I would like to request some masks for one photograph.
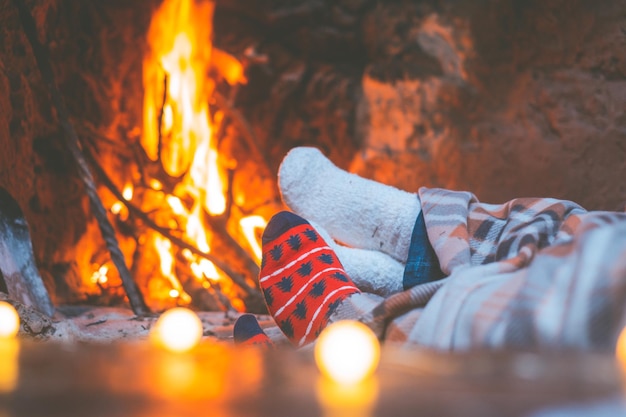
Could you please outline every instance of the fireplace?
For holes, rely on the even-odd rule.
[[[282,207],[275,176],[282,157],[293,146],[318,146],[337,164],[359,174],[414,192],[421,186],[471,190],[485,201],[500,202],[522,195],[573,199],[589,209],[622,209],[626,200],[625,115],[626,63],[622,51],[626,38],[620,0],[598,3],[556,1],[494,2],[331,0],[268,1],[220,0],[215,2],[34,0],[25,2],[34,16],[39,40],[49,48],[56,81],[68,107],[70,120],[79,134],[102,200],[131,274],[151,310],[159,311],[180,304],[203,310],[263,311],[263,302],[255,283],[259,260],[257,244],[265,221]],[[54,304],[123,305],[126,294],[101,235],[70,153],[64,146],[57,113],[39,71],[12,0],[0,1],[0,20],[5,39],[0,45],[0,185],[16,199],[29,224],[37,265]],[[191,114],[176,112],[187,104],[177,101],[174,92],[188,94],[169,64],[181,71],[193,67],[198,96],[190,98]],[[198,26],[168,20],[190,5],[185,17],[196,17]],[[207,118],[189,132],[174,131],[199,114]],[[171,55],[172,50],[191,52],[188,58]]]

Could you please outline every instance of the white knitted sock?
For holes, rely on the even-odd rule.
[[[422,208],[416,195],[347,172],[338,168],[316,148],[301,147],[292,149],[283,159],[279,172],[279,186],[284,202],[293,212],[310,221],[316,222],[329,232],[334,239],[351,247],[374,250],[384,252],[402,263],[406,263],[413,227]]]
[[[376,251],[364,249],[346,247],[335,242],[326,230],[312,220],[311,224],[335,252],[347,274],[358,288],[363,292],[375,294],[385,297],[394,294],[403,290],[403,283],[404,269],[405,265],[386,254]]]

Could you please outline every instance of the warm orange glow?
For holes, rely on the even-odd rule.
[[[315,360],[322,374],[338,383],[348,385],[358,383],[372,374],[377,367],[380,356],[380,344],[374,333],[365,325],[359,322],[346,320],[337,322],[330,325],[321,333],[315,346]]]
[[[132,184],[128,183],[127,183],[124,188],[122,194],[125,200],[129,201],[132,200],[133,196],[133,189]]]
[[[19,356],[20,346],[19,341],[15,338],[9,338],[5,339],[0,339],[0,356],[3,360],[0,360],[0,394],[6,394],[14,391],[18,384],[19,376]],[[0,415],[5,415],[4,413],[0,413]]]
[[[192,262],[191,267],[192,271],[196,277],[200,279],[207,278],[213,280],[219,280],[220,276],[214,264],[206,259],[201,259],[197,262]]]
[[[379,391],[378,382],[375,377],[370,377],[365,380],[355,384],[342,384],[321,376],[317,379],[316,392],[318,400],[321,406],[325,417],[368,417],[372,415],[372,411],[377,401]]]
[[[620,334],[616,346],[616,357],[626,375],[626,327]]]
[[[111,207],[111,212],[116,215],[120,214],[124,206],[122,202],[116,201]]]
[[[247,81],[242,64],[234,57],[218,49],[214,49],[212,52],[212,64],[219,69],[219,71],[225,79],[230,85],[234,85],[238,83],[246,83]]]
[[[15,337],[19,331],[20,323],[20,319],[18,314],[15,308],[10,304],[4,301],[0,301],[0,339],[11,338]]]
[[[144,179],[151,189],[158,192],[145,192],[138,186],[136,200],[141,194],[151,208],[162,207],[164,200],[172,211],[160,210],[158,223],[175,231],[177,238],[182,231],[184,240],[206,254],[211,253],[212,234],[207,226],[206,215],[219,215],[225,213],[227,206],[227,180],[226,171],[233,163],[220,157],[214,132],[224,115],[219,112],[211,114],[209,107],[216,84],[223,81],[231,85],[246,82],[243,66],[236,58],[212,47],[214,2],[207,0],[163,0],[153,15],[148,32],[148,50],[143,63],[143,84],[144,88],[142,146],[148,158],[161,164],[168,176],[181,178],[172,190],[170,181],[148,177]],[[177,254],[168,238],[156,237],[153,242],[159,257],[161,277],[154,277],[147,286],[159,280],[158,293],[149,296],[168,302],[189,303],[192,299],[183,289],[177,275],[175,260]],[[237,287],[220,272],[212,262],[183,249],[180,253],[187,262],[193,275],[203,287],[219,289],[234,305],[243,307]],[[260,253],[257,240],[253,237],[249,244],[255,253]],[[133,187],[128,183],[129,193],[124,189],[124,198],[130,200],[133,196]]]
[[[108,267],[105,265],[101,265],[99,269],[92,274],[91,281],[94,283],[104,284],[109,281],[107,275],[108,271]]]
[[[181,198],[179,198],[175,196],[169,195],[165,197],[173,212],[178,215],[185,215],[188,213],[187,212],[180,199]]]
[[[161,315],[155,324],[151,332],[152,339],[158,344],[171,351],[178,352],[183,352],[189,350],[198,344],[202,336],[203,332],[202,323],[196,314],[188,309],[179,307],[169,310]]]
[[[166,172],[175,177],[188,171],[191,179],[187,184],[205,194],[202,203],[211,214],[221,214],[225,208],[225,201],[222,176],[218,164],[217,151],[213,140],[208,104],[214,88],[214,83],[208,76],[211,66],[212,48],[211,41],[214,4],[208,1],[180,0],[165,0],[153,16],[148,35],[150,50],[144,61],[144,130],[141,142],[149,157],[156,160],[159,155],[159,130],[161,130],[161,161]],[[158,125],[162,104],[164,80],[167,80],[166,100],[163,107],[162,124]],[[227,80],[237,82],[237,69],[230,69]],[[217,56],[230,67],[237,67],[221,53]]]
[[[163,187],[162,183],[159,181],[155,179],[151,179],[153,180],[150,180],[150,187],[154,190],[161,190]]]
[[[209,147],[209,142],[205,141],[198,146],[190,173],[192,179],[195,184],[199,185],[204,195],[203,204],[210,214],[217,215],[221,214],[225,211],[226,205],[226,201],[223,184],[225,182],[220,178],[220,174],[217,162],[218,156],[217,151]]]
[[[160,236],[156,236],[155,241],[155,246],[159,255],[161,272],[164,277],[168,279],[172,286],[172,290],[176,291],[176,297],[172,296],[172,291],[169,292],[170,297],[175,298],[179,298],[183,303],[187,303],[191,302],[191,298],[183,289],[174,272],[174,259],[172,255],[172,246],[169,240]]]
[[[260,262],[262,257],[262,253],[261,246],[257,237],[257,233],[256,233],[258,229],[264,229],[268,222],[261,216],[257,215],[253,215],[240,219],[240,225],[246,238],[256,257],[258,262]]]
[[[201,208],[197,203],[193,208],[191,212],[188,217],[186,228],[187,233],[194,243],[199,250],[205,253],[210,253],[210,248],[208,242],[206,231],[202,223],[201,216]]]

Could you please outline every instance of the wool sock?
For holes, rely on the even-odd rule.
[[[250,345],[273,346],[272,342],[262,329],[259,324],[255,316],[251,314],[244,314],[237,319],[233,329],[233,333],[235,344],[240,345]]]
[[[284,202],[293,212],[324,227],[334,239],[351,247],[380,251],[403,263],[407,261],[412,232],[416,219],[421,211],[421,205],[417,195],[349,173],[337,167],[316,148],[306,147],[299,147],[290,150],[283,160],[279,170],[279,187]]]
[[[378,251],[344,246],[335,242],[325,229],[318,224],[310,220],[308,221],[335,252],[346,272],[353,282],[362,292],[379,295],[385,297],[394,294],[403,290],[404,275],[405,265],[386,254]]]
[[[273,217],[268,224],[262,237],[263,257],[259,281],[270,313],[279,327],[291,342],[298,347],[305,345],[313,341],[328,323],[329,318],[342,301],[351,295],[360,292],[345,272],[335,253],[312,226],[304,219],[290,212],[280,212]]]

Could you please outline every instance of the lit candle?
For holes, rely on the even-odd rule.
[[[11,393],[17,386],[19,378],[19,360],[20,344],[18,338],[2,338],[0,341],[0,365],[0,394]],[[5,415],[0,410],[0,417]]]
[[[316,386],[317,398],[322,408],[324,417],[370,417],[378,398],[379,391],[377,378],[373,376],[354,384],[344,384],[338,383],[323,376],[319,376]]]
[[[171,309],[161,315],[152,330],[151,336],[156,343],[171,351],[178,352],[183,352],[189,350],[198,344],[202,336],[203,331],[201,321],[195,313],[188,309],[179,307]]]
[[[617,359],[626,375],[626,328],[621,332],[616,345],[616,355]]]
[[[341,384],[354,384],[362,381],[373,373],[377,367],[380,356],[380,344],[374,333],[365,324],[355,321],[339,321],[328,326],[320,335],[316,344],[314,353],[316,362],[322,374]]]
[[[12,305],[4,301],[0,301],[0,359],[0,389],[0,394],[10,392],[14,390],[17,384],[19,369],[18,363],[19,353],[19,344],[15,337],[19,331],[20,323],[20,319],[18,313]]]
[[[4,301],[0,301],[0,338],[12,338],[16,336],[19,330],[20,323],[20,319],[18,314],[14,307],[10,304]]]

